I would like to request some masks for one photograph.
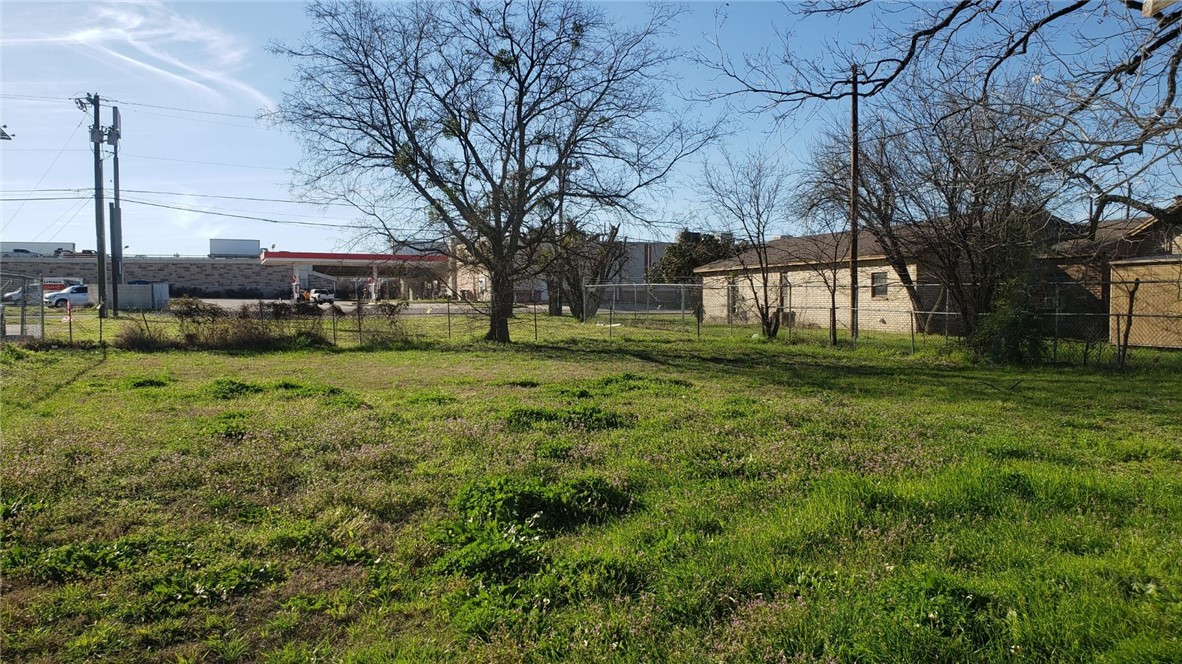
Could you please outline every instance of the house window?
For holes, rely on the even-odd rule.
[[[872,298],[884,298],[888,295],[887,272],[871,272],[871,292]]]

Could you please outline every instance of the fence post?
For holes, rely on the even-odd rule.
[[[20,312],[20,320],[19,333],[21,337],[27,336],[27,310],[28,298],[30,291],[30,287],[26,279],[22,279],[20,293],[21,293]],[[41,297],[40,289],[38,289],[38,297]],[[44,307],[41,308],[43,312]]]
[[[336,306],[334,301],[330,307],[333,337],[333,344],[334,346],[338,345],[337,330],[337,313]]]
[[[681,305],[680,309],[681,313],[680,318],[680,326],[683,334],[685,330],[684,320],[685,316],[686,297],[686,289],[684,283],[680,287],[680,299]]]
[[[535,343],[539,342],[538,341],[538,326],[537,311],[538,303],[535,297],[535,302],[533,306],[533,321],[535,337]]]
[[[911,353],[915,354],[916,350],[915,343],[915,312],[913,308],[909,315],[910,339],[911,349]]]
[[[944,288],[944,305],[945,303],[944,320],[944,333],[945,341],[947,344],[949,337],[950,315],[950,299],[947,287]]]
[[[356,308],[358,329],[358,344],[359,346],[363,345],[362,320],[363,313],[362,308],[362,302],[359,297]]]
[[[450,303],[450,298],[446,303],[447,326],[448,336],[448,340],[451,341],[452,339],[452,325]]]
[[[1057,356],[1059,336],[1060,295],[1059,290],[1059,284],[1056,282],[1054,292],[1054,314],[1053,337],[1053,363],[1057,364]]]
[[[609,340],[613,337],[614,314],[615,294],[613,288],[613,296],[612,301],[609,307]]]
[[[585,283],[582,287],[583,294],[582,307],[583,305],[582,318],[582,323],[588,323],[587,307],[589,294],[589,286]]]

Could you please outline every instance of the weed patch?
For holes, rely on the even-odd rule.
[[[206,432],[213,437],[229,440],[240,440],[246,437],[248,431],[247,422],[250,414],[239,411],[231,411],[216,416],[205,428]]]
[[[519,407],[512,409],[507,416],[506,420],[511,430],[521,432],[547,424],[555,424],[565,428],[592,431],[630,427],[635,423],[633,418],[595,406],[576,406],[556,409]]]
[[[264,388],[258,385],[230,378],[219,378],[206,385],[203,390],[204,394],[214,399],[229,400],[263,392]]]
[[[157,376],[134,376],[127,379],[123,384],[129,389],[138,389],[158,387],[164,387],[168,385],[170,381],[167,377]]]

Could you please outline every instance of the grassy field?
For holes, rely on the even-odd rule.
[[[945,349],[911,354],[880,347],[838,350],[743,338],[671,339],[630,329],[624,339],[574,338],[545,320],[541,344],[424,343],[389,351],[329,350],[255,354],[179,352],[144,354],[107,350],[0,350],[2,381],[0,657],[7,661],[650,661],[1033,661],[1177,662],[1182,655],[1182,356],[1167,354],[1128,374],[1089,370],[1009,370],[978,366]]]

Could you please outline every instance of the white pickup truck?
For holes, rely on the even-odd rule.
[[[74,285],[66,288],[64,290],[48,293],[43,296],[44,305],[60,308],[64,308],[68,302],[73,307],[89,305],[88,285]]]
[[[335,302],[335,293],[325,289],[313,289],[309,291],[308,298],[312,303],[331,303]]]

